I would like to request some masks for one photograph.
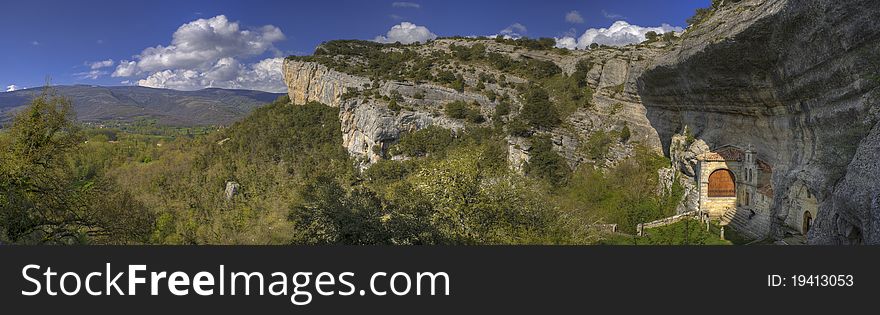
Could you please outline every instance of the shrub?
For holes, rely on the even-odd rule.
[[[401,105],[400,107],[395,99],[391,99],[391,100],[388,105],[388,108],[396,113],[397,111],[398,113],[401,109]]]
[[[403,101],[404,99],[400,93],[396,90],[392,90],[390,94],[390,99],[392,100],[399,101]]]
[[[512,136],[525,137],[529,137],[533,133],[529,126],[519,118],[515,118],[509,122],[508,127],[507,125],[508,130],[508,134]]]
[[[510,104],[506,102],[500,102],[495,108],[495,115],[500,117],[501,116],[507,116],[510,112]]]
[[[414,132],[403,134],[397,144],[393,146],[390,152],[393,155],[403,154],[407,156],[416,157],[443,151],[453,143],[454,139],[452,131],[436,126],[431,126]]]
[[[631,132],[628,126],[629,125],[624,125],[620,133],[620,140],[623,144],[624,143],[628,142],[631,136]]]
[[[485,94],[491,103],[492,102],[496,101],[497,97],[497,96],[495,92],[491,90],[490,90],[485,93]]]
[[[707,8],[698,8],[693,16],[692,16],[686,20],[686,23],[691,26],[695,26],[699,24],[709,17],[714,13],[714,10]]]
[[[449,84],[453,83],[456,79],[456,77],[454,73],[450,71],[442,70],[438,72],[436,76],[436,80],[441,83],[445,83]]]
[[[458,119],[463,119],[467,117],[468,111],[467,104],[462,101],[454,101],[445,105],[445,113],[447,117]]]
[[[347,87],[345,91],[346,92],[342,94],[341,99],[346,100],[351,99],[357,97],[359,93],[359,89],[355,87]]]
[[[590,135],[588,140],[584,146],[587,152],[587,156],[591,159],[595,161],[603,160],[607,154],[611,147],[614,141],[609,133],[602,130],[597,130]]]
[[[565,159],[559,155],[556,151],[552,150],[552,143],[548,137],[544,136],[540,137],[536,137],[532,139],[532,148],[529,152],[529,160],[524,169],[525,173],[530,176],[544,180],[556,186],[564,184],[568,179],[571,172]]]
[[[471,46],[472,47],[458,46],[452,43],[449,47],[455,57],[460,60],[463,61],[477,60],[482,58],[485,53],[486,48],[484,44],[477,43]]]
[[[463,101],[454,101],[445,105],[445,114],[449,117],[457,119],[466,119],[471,122],[477,123],[481,123],[485,121],[478,108],[472,108],[480,105],[475,102],[473,107],[469,105]]]
[[[459,77],[458,76],[450,85],[450,87],[459,92],[463,92],[465,87],[465,84],[463,78]]]
[[[614,168],[599,170],[588,164],[584,164],[576,170],[565,187],[560,192],[560,207],[564,209],[571,215],[581,218],[587,224],[598,221],[609,223],[617,223],[622,232],[633,233],[637,224],[647,222],[672,215],[684,192],[683,188],[675,180],[671,190],[658,195],[657,190],[658,181],[657,172],[660,168],[668,165],[665,158],[654,153],[645,146],[636,146],[634,156],[621,162]]]
[[[550,101],[548,93],[540,87],[532,86],[526,91],[525,100],[520,116],[528,122],[532,127],[539,128],[552,128],[558,126],[561,122],[558,113]]]

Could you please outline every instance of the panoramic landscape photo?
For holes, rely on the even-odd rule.
[[[351,1],[304,2],[184,1],[180,2],[36,1],[3,4],[0,26],[7,31],[0,43],[0,176],[0,244],[449,245],[555,244],[564,245],[835,245],[880,244],[880,25],[880,3],[871,0],[529,1]]]

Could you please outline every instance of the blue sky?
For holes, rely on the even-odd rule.
[[[41,86],[49,76],[54,84],[141,85],[189,90],[208,86],[279,91],[277,58],[291,54],[308,54],[322,41],[342,39],[389,40],[425,40],[434,36],[510,34],[516,36],[569,38],[560,42],[560,47],[582,47],[590,42],[625,44],[649,28],[665,25],[661,30],[679,30],[697,7],[708,7],[710,0],[682,1],[619,0],[587,1],[477,1],[471,0],[394,2],[390,1],[203,1],[32,1],[5,2],[0,13],[0,29],[4,30],[0,44],[0,93],[13,84],[17,88]],[[631,25],[617,24],[613,31],[598,29],[609,28],[616,21],[626,21]]]

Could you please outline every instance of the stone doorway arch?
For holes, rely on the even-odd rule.
[[[711,173],[708,178],[708,197],[736,197],[736,187],[734,174],[729,169],[718,169]]]
[[[805,211],[803,214],[803,218],[802,233],[806,236],[813,223],[813,219],[812,215],[809,211]]]

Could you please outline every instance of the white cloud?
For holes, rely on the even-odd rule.
[[[143,79],[137,81],[137,85],[156,88],[166,88],[182,90],[194,90],[206,88],[248,89],[275,92],[286,92],[286,86],[282,80],[282,69],[283,58],[267,58],[255,64],[247,66],[241,64],[233,58],[225,58],[220,60],[207,71],[200,71],[184,69],[165,70],[154,73]]]
[[[654,27],[644,27],[630,24],[624,21],[616,21],[608,28],[603,28],[597,29],[593,28],[586,30],[578,39],[568,36],[557,38],[557,47],[571,49],[579,48],[584,49],[594,42],[601,45],[622,46],[639,43],[645,40],[645,34],[651,31],[661,34],[668,32],[679,32],[684,31],[682,27],[673,26],[664,23],[660,26]]]
[[[515,23],[500,31],[499,34],[504,36],[507,37],[520,37],[527,32],[527,27],[524,25],[519,23]]]
[[[131,81],[143,86],[189,90],[193,90],[210,87],[264,90],[274,92],[282,92],[286,90],[281,73],[281,58],[264,59],[255,64],[244,64],[241,60],[247,60],[270,52],[277,56],[282,53],[273,44],[286,38],[283,32],[277,27],[270,25],[254,28],[244,28],[236,21],[230,21],[222,14],[209,19],[198,19],[180,26],[173,34],[171,44],[146,48],[131,60],[121,60],[112,74],[113,77],[136,77]],[[277,66],[278,70],[268,71],[262,68],[268,65]]]
[[[624,18],[622,15],[614,13],[607,12],[607,11],[603,9],[601,11],[604,17],[611,20],[617,19]]]
[[[114,77],[128,77],[136,75],[139,72],[137,66],[137,62],[135,61],[121,60],[119,64],[116,69],[111,76]]]
[[[574,23],[579,24],[584,23],[584,19],[583,18],[579,12],[575,10],[568,12],[565,16],[565,20],[570,23]]]
[[[572,37],[566,36],[567,37],[557,38],[556,41],[556,47],[562,48],[573,49],[577,48],[578,47],[578,43],[576,39]]]
[[[402,22],[402,23],[394,26],[387,32],[385,36],[378,36],[374,38],[374,41],[382,43],[390,43],[399,42],[404,44],[408,44],[416,42],[425,42],[437,38],[437,35],[431,32],[428,28],[408,22]]]
[[[111,74],[107,71],[101,69],[112,67],[115,63],[115,61],[111,59],[92,62],[84,62],[85,66],[89,67],[90,71],[76,73],[72,74],[79,79],[90,79],[94,80],[106,75]]]
[[[392,5],[392,7],[401,8],[420,8],[420,4],[411,2],[393,2]]]
[[[209,19],[201,19],[182,25],[173,35],[172,44],[168,46],[160,46],[145,48],[140,55],[136,56],[138,69],[142,71],[154,71],[179,68],[191,68],[213,64],[220,58],[259,55],[274,47],[273,43],[286,38],[279,28],[269,25],[253,30],[242,30],[237,22],[230,22],[223,14]]]
[[[37,46],[40,45],[40,42],[36,41],[32,41],[31,43],[33,46]]]
[[[74,76],[75,76],[81,79],[90,79],[94,80],[97,79],[102,76],[109,74],[107,71],[99,70],[90,70],[92,71],[75,73]]]
[[[101,68],[110,67],[114,65],[114,61],[111,59],[106,59],[108,60],[99,61],[88,63],[88,64],[92,70],[101,69]]]
[[[6,87],[6,91],[4,92],[12,92],[21,89],[20,87],[15,85],[16,84],[11,84]]]

